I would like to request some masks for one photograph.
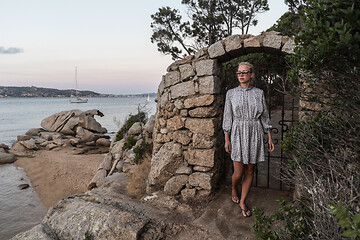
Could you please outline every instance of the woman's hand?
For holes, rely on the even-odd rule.
[[[268,151],[271,152],[273,152],[275,148],[274,145],[272,138],[272,136],[270,132],[268,132],[268,139],[269,147]]]
[[[229,139],[229,135],[227,134],[225,134],[225,151],[230,154],[231,152],[231,144]]]

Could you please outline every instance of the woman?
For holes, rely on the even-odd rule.
[[[254,70],[253,65],[247,62],[241,62],[238,67],[237,75],[240,86],[233,89],[228,90],[226,97],[223,120],[223,128],[225,135],[225,151],[229,153],[233,162],[234,172],[232,176],[232,201],[240,206],[242,213],[244,217],[250,217],[252,214],[251,210],[246,206],[245,202],[252,183],[256,163],[261,162],[265,160],[264,151],[264,139],[263,141],[264,132],[268,134],[269,152],[274,151],[274,146],[270,130],[271,126],[265,100],[263,90],[256,88],[252,86],[252,80],[254,77]],[[245,174],[242,184],[241,196],[239,196],[237,190],[242,178]]]

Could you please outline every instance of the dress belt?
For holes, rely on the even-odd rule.
[[[260,121],[260,119],[258,118],[234,118],[234,120],[241,121]]]

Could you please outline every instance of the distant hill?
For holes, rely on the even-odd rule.
[[[0,86],[0,98],[11,97],[70,97],[76,93],[75,89],[62,90],[50,88],[44,88],[32,86],[33,87],[20,87],[4,86]],[[148,95],[152,97],[156,96],[156,93],[137,94],[122,95],[102,94],[91,91],[77,91],[77,96],[84,97],[131,97],[142,96],[146,97]]]

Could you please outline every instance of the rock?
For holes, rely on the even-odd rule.
[[[155,115],[153,115],[149,117],[144,127],[144,131],[148,132],[149,133],[153,133],[154,128],[155,124]]]
[[[213,149],[208,149],[204,150],[200,149],[189,149],[191,150],[184,151],[184,157],[188,164],[201,166],[204,167],[213,167],[215,163],[215,150]]]
[[[180,129],[184,127],[184,122],[181,118],[180,116],[174,116],[174,117],[167,120],[167,127],[171,130],[176,130]]]
[[[40,144],[40,145],[45,142],[46,142],[46,140],[42,138],[36,138],[35,141],[36,144]]]
[[[49,141],[54,139],[55,137],[53,136],[60,135],[62,134],[55,132],[41,132],[40,135],[40,137],[44,139]]]
[[[217,65],[218,67],[217,60],[212,60],[208,59],[210,60],[204,60],[196,62],[195,65],[196,70],[198,78],[200,76],[205,76],[216,75],[218,71],[217,67]]]
[[[39,148],[36,145],[35,140],[33,139],[29,139],[31,140],[23,141],[19,141],[19,143],[20,143],[28,149],[31,150],[36,150]]]
[[[40,132],[46,131],[45,129],[41,128],[31,128],[33,129],[29,129],[25,134],[29,136],[39,136],[40,134]]]
[[[14,142],[10,150],[9,149],[9,153],[13,154],[17,156],[32,156],[32,151],[31,151],[24,146],[19,142]]]
[[[19,187],[18,188],[22,190],[28,188],[29,186],[29,184],[21,184],[17,186]]]
[[[184,175],[178,175],[174,177],[173,177],[167,181],[164,188],[164,192],[168,194],[173,196],[178,194],[180,191],[186,184],[189,177],[190,176]]]
[[[73,146],[75,146],[79,144],[80,143],[80,139],[78,138],[73,138],[69,140],[70,144]]]
[[[177,71],[172,71],[168,73],[167,73],[164,78],[165,88],[166,86],[166,88],[176,84],[177,82],[178,84],[181,80],[180,77],[180,73]]]
[[[10,148],[6,145],[6,144],[2,143],[1,145],[0,143],[0,150],[1,148],[7,150]]]
[[[120,156],[123,152],[123,150],[122,149],[125,143],[125,139],[121,139],[120,141],[115,142],[113,146],[110,151],[110,152],[114,157],[116,154],[120,154]]]
[[[178,168],[175,173],[180,175],[183,174],[190,175],[192,172],[192,168],[187,166],[182,166]]]
[[[59,146],[53,143],[49,143],[51,144],[46,145],[46,150],[50,151],[51,150],[58,147]]]
[[[221,80],[219,77],[215,76],[207,76],[199,78],[199,93],[202,94],[220,94],[221,90]]]
[[[91,142],[86,142],[85,145],[88,146],[95,146],[96,144],[96,142],[94,141],[89,141]]]
[[[212,118],[208,119],[188,118],[187,119],[185,122],[185,127],[191,131],[193,133],[199,133],[203,134],[207,136],[214,136],[216,127],[216,122],[215,124],[216,119]]]
[[[208,167],[198,166],[194,166],[193,169],[194,171],[201,172],[208,172],[213,168]]]
[[[181,144],[177,143],[169,142],[164,144],[151,160],[151,168],[148,179],[151,186],[156,184],[164,186],[167,181],[174,175],[176,171],[179,167],[184,165],[183,162],[182,151]]]
[[[131,149],[127,149],[123,154],[123,159],[124,163],[136,164],[134,163],[135,155],[135,154],[133,150]]]
[[[127,131],[128,135],[138,135],[142,133],[142,128],[143,130],[144,124],[141,122],[135,122],[128,131],[128,133]]]
[[[101,146],[110,147],[111,142],[110,141],[109,139],[102,138],[98,138],[100,139],[96,140],[96,146]]]
[[[213,186],[211,180],[213,174],[209,173],[205,173],[195,172],[189,176],[188,182],[190,186],[195,187],[200,187],[206,190],[212,190]]]
[[[181,195],[184,200],[185,201],[189,201],[194,199],[196,194],[196,189],[191,189],[187,188],[181,191]]]
[[[97,182],[101,181],[103,179],[107,176],[107,171],[104,169],[99,169],[94,176],[90,182],[87,189],[90,190],[97,187]]]
[[[215,117],[219,112],[219,107],[211,106],[209,107],[200,107],[193,109],[189,111],[189,115],[192,117],[202,118]]]
[[[184,107],[186,108],[190,108],[202,106],[208,106],[212,104],[215,100],[215,96],[213,95],[203,95],[201,96],[196,96],[188,98],[184,101]]]
[[[46,118],[41,121],[41,127],[48,131],[53,132],[60,132],[68,121],[73,117],[78,115],[83,112],[79,110],[72,110],[70,111],[63,111],[52,115]]]
[[[79,115],[79,126],[81,126],[83,128],[96,133],[106,133],[107,131],[102,128],[100,123],[97,122],[95,118],[92,117],[96,114],[91,113],[88,111]],[[92,111],[94,111],[93,109]],[[97,113],[96,115],[98,115]]]
[[[100,165],[98,169],[98,170],[103,169],[107,171],[111,171],[110,170],[112,166],[112,156],[109,152],[108,155],[107,153],[103,161]]]
[[[173,133],[173,140],[182,144],[183,145],[188,145],[190,143],[192,134],[190,131],[186,130],[179,130],[181,131],[177,131]]]
[[[41,143],[40,144],[41,147],[45,147],[49,144],[54,142],[51,141],[47,141],[44,139],[42,140],[45,140]]]
[[[205,135],[200,133],[195,133],[197,134],[193,134],[192,140],[192,144],[193,148],[204,149],[208,149],[213,147],[215,143],[215,139],[213,140],[209,137]]]
[[[217,58],[222,56],[225,55],[225,50],[221,42],[222,41],[219,41],[211,45],[208,49],[209,57],[212,58]]]
[[[8,153],[5,152],[3,148],[0,148],[0,150],[3,150],[1,151],[0,152],[0,164],[12,163],[15,162],[16,158],[14,154]]]
[[[23,135],[18,135],[17,137],[17,141],[26,141],[31,139],[32,137],[31,136]]]
[[[76,137],[80,139],[80,142],[90,142],[96,140],[97,140],[97,139],[96,135],[92,132],[88,130],[81,127],[77,127],[76,132]]]
[[[171,99],[175,99],[181,97],[185,97],[190,96],[195,94],[195,92],[194,83],[191,81],[187,81],[189,82],[182,82],[170,87],[170,97]]]
[[[185,81],[189,79],[188,78],[195,76],[195,72],[193,68],[190,64],[184,64],[179,66],[181,81]]]

